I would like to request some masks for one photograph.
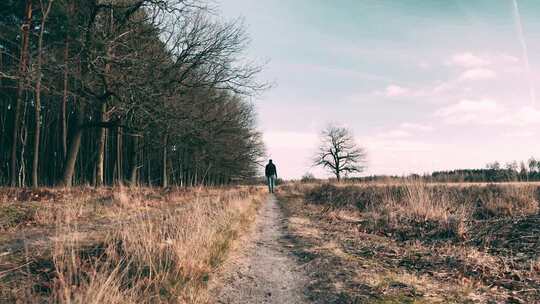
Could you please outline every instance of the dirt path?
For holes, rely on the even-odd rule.
[[[274,196],[270,196],[268,200],[262,207],[255,223],[255,231],[245,240],[241,243],[239,252],[231,258],[225,267],[224,277],[221,281],[221,286],[213,287],[217,303],[277,303],[282,304],[307,303],[304,299],[303,290],[306,280],[301,268],[296,262],[290,252],[280,241],[283,236],[283,217]]]

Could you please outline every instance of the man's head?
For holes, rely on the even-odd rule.
[[[269,159],[269,163],[272,163],[272,159]]]

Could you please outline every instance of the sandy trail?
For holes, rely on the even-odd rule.
[[[216,303],[276,303],[283,304],[306,303],[303,292],[304,287],[307,279],[303,271],[290,252],[280,241],[283,236],[283,217],[274,196],[271,195],[261,209],[255,223],[255,231],[240,244],[240,249],[226,264],[223,277],[214,289]]]

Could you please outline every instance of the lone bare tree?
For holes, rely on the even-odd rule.
[[[321,166],[336,176],[336,180],[340,181],[343,174],[356,173],[360,173],[364,171],[367,154],[364,149],[358,146],[350,129],[330,125],[321,132],[321,144],[314,158],[314,166]]]

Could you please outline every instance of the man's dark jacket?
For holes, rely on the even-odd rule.
[[[270,163],[266,165],[265,169],[265,173],[266,177],[275,176],[277,176],[276,166],[272,163]]]

